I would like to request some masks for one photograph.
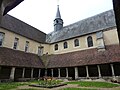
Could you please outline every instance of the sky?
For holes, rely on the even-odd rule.
[[[112,1],[113,0],[24,0],[22,3],[8,13],[9,14],[17,18],[34,27],[38,29],[43,32],[48,33],[54,31],[54,27],[53,22],[55,18],[57,9],[57,5],[59,4],[60,14],[61,12],[61,18],[63,19],[64,25],[65,26],[69,25],[70,24],[74,23],[81,20],[95,15],[111,9],[113,8]]]

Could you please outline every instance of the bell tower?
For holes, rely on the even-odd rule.
[[[62,29],[63,27],[63,20],[61,18],[60,10],[59,9],[59,5],[57,5],[57,11],[56,16],[54,22],[54,31],[58,31]]]

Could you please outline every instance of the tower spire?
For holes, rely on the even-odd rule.
[[[59,5],[57,5],[57,9],[56,18],[61,18],[60,10],[59,9]]]
[[[57,5],[57,11],[56,16],[54,22],[54,31],[58,31],[62,29],[63,27],[63,20],[61,18],[60,10],[59,9],[59,5]]]

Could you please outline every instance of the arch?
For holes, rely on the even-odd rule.
[[[64,42],[64,49],[68,48],[68,46],[67,42]]]
[[[54,49],[57,50],[58,50],[58,44],[55,44],[55,45]]]
[[[79,46],[79,40],[77,39],[74,40],[74,45],[75,47]]]
[[[93,40],[91,36],[88,36],[87,39],[88,47],[92,47],[93,45]]]

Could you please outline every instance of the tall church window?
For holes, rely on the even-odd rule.
[[[64,49],[68,48],[68,46],[67,42],[64,42]]]
[[[3,44],[4,36],[5,34],[1,32],[0,33],[0,46],[4,45]]]
[[[43,47],[38,47],[38,56],[42,56],[43,54]]]
[[[57,50],[58,50],[58,44],[55,44],[55,45],[54,49]]]
[[[87,39],[88,47],[92,47],[93,45],[93,40],[91,36],[88,36]]]
[[[19,40],[19,38],[15,38],[14,43],[13,49],[17,49]]]
[[[28,52],[29,47],[29,43],[30,42],[26,41],[25,48],[25,52]]]
[[[74,40],[74,45],[75,47],[79,46],[79,40],[77,39]]]

